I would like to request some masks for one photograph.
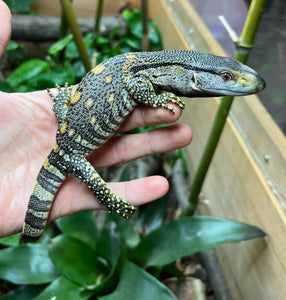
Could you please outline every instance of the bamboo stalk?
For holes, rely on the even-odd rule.
[[[210,134],[196,173],[193,182],[190,194],[189,201],[190,207],[182,213],[185,215],[193,215],[194,212],[198,204],[198,198],[208,170],[214,154],[231,107],[234,97],[230,96],[222,97],[221,102],[218,108],[213,125],[211,129]],[[249,54],[253,44],[255,36],[265,5],[266,0],[252,0],[242,32],[238,41],[236,44],[236,48],[234,58],[243,63],[246,63]]]
[[[64,12],[62,8],[61,15],[60,31],[59,38],[61,39],[67,36],[68,32],[68,24],[65,13]],[[64,49],[60,51],[58,55],[58,60],[60,64],[63,64],[65,60],[65,53],[66,49]]]
[[[77,24],[75,14],[71,4],[71,0],[61,0],[61,4],[65,14],[68,23],[72,33],[74,37],[74,40],[78,49],[79,53],[80,56],[85,68],[86,72],[88,72],[91,68],[90,62],[89,59],[83,40],[82,35]]]
[[[94,28],[96,36],[98,36],[100,32],[100,25],[102,13],[103,5],[104,4],[104,0],[98,0],[98,3],[96,12],[95,29]]]

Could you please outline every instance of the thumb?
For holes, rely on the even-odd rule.
[[[0,57],[2,56],[8,43],[10,39],[11,33],[11,14],[9,9],[7,5],[1,0],[0,1],[0,29],[1,27],[0,34]]]

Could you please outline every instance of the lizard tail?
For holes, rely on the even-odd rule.
[[[63,171],[57,168],[53,163],[58,155],[53,150],[46,160],[39,173],[37,178],[30,198],[26,215],[25,220],[22,231],[22,235],[20,243],[36,241],[41,237],[45,229],[50,209],[56,193],[66,176]]]

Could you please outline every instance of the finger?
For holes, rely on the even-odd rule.
[[[49,222],[60,217],[79,211],[89,209],[102,209],[106,210],[106,207],[100,204],[91,192],[86,185],[82,184],[78,179],[70,176],[64,183],[55,200],[49,218]],[[127,200],[131,204],[135,206],[141,205],[155,200],[165,195],[169,189],[169,185],[167,179],[161,176],[152,176],[150,177],[142,178],[126,182],[118,183],[110,183],[108,184],[113,192]],[[71,192],[72,190],[72,196],[71,198]]]
[[[9,9],[6,4],[2,1],[0,1],[0,29],[1,27],[0,34],[0,57],[2,56],[10,39],[11,33],[11,14]]]
[[[166,127],[164,127],[138,134],[131,134],[113,138],[106,144],[90,155],[89,160],[96,168],[100,168],[111,165],[115,165],[121,163],[125,163],[143,156],[151,155],[170,151],[187,146],[191,142],[192,136],[191,129],[185,124],[177,124]]]
[[[120,127],[118,131],[121,132],[127,131],[141,126],[153,125],[166,124],[172,123],[178,120],[181,115],[182,111],[177,105],[171,104],[167,104],[174,109],[175,113],[173,114],[168,110],[161,108],[155,108],[145,105],[141,105],[137,106],[133,112],[127,117]]]

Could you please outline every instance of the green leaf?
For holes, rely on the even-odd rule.
[[[122,16],[125,20],[127,23],[128,27],[131,32],[137,39],[141,39],[142,37],[142,28],[141,13],[139,10],[129,11],[125,10],[122,14]]]
[[[79,53],[76,45],[74,41],[70,42],[67,46],[66,53],[66,58],[72,60],[70,59],[75,59],[79,58]]]
[[[103,279],[101,283],[89,288],[89,289],[97,293],[104,294],[108,292],[114,288],[117,282],[117,275],[115,271],[120,257],[121,251],[121,243],[119,234],[116,229],[116,224],[113,222],[109,222],[111,223],[106,224],[102,231],[100,238],[98,239],[97,246],[96,256],[100,259],[105,260],[108,266],[109,270],[109,274]]]
[[[161,198],[146,205],[143,210],[140,214],[140,216],[136,225],[139,227],[140,226],[146,228],[148,232],[149,232],[154,230],[162,225],[165,217],[168,206],[168,196],[165,196]]]
[[[37,1],[35,0],[23,0],[19,1],[15,0],[4,0],[9,7],[12,13],[28,13],[30,12],[30,8],[29,5]]]
[[[70,34],[65,37],[61,39],[55,43],[48,49],[48,53],[51,55],[53,55],[63,50],[73,39],[73,35],[71,34]]]
[[[150,21],[148,23],[148,27],[150,46],[153,48],[162,49],[162,45],[160,33],[156,26],[154,22]]]
[[[48,87],[54,87],[56,83],[61,86],[63,86],[67,82],[71,85],[75,83],[76,75],[73,69],[70,65],[66,65],[65,68],[60,68],[50,72],[46,72],[39,75],[30,79],[26,82],[26,85],[29,86],[30,90],[33,90],[44,89]]]
[[[61,276],[50,284],[46,289],[35,298],[32,299],[37,300],[58,299],[74,299],[72,300],[84,299],[84,298],[80,296],[81,290],[82,292],[82,287],[78,285],[64,276]]]
[[[58,277],[58,273],[51,261],[48,255],[47,245],[43,244],[28,244],[19,246],[7,248],[0,251],[0,278],[13,283],[18,284],[38,284],[50,282]]]
[[[19,234],[16,234],[3,238],[0,239],[0,244],[8,246],[17,246],[19,245],[19,241],[20,239],[21,233],[17,233]]]
[[[103,297],[99,297],[99,300],[144,300],[148,299],[157,300],[175,300],[176,298],[170,290],[154,277],[145,271],[134,264],[130,262],[124,262],[122,268],[120,276],[120,281],[115,291],[111,294],[107,295]]]
[[[259,228],[238,222],[218,218],[202,216],[184,218],[169,222],[146,236],[134,250],[131,254],[134,259],[144,266],[160,266],[168,264],[175,261],[176,259],[205,250],[213,248],[226,243],[234,243],[265,236],[264,234]]]
[[[115,268],[119,259],[121,251],[121,243],[119,234],[117,230],[115,222],[111,222],[107,224],[106,223],[97,244],[97,253],[109,263],[110,267]]]
[[[52,240],[52,245],[49,251],[49,255],[57,268],[61,273],[71,280],[82,286],[91,286],[90,289],[102,283],[109,274],[109,270],[108,265],[104,259],[97,257],[95,249],[87,244],[79,240],[64,235],[60,235]]]
[[[45,61],[38,59],[33,59],[28,61],[27,61],[22,64],[8,76],[6,80],[13,88],[17,86],[31,78],[38,75],[40,73],[49,69],[50,67],[49,63]]]
[[[18,288],[11,291],[6,294],[2,297],[1,296],[1,300],[10,300],[29,299],[35,299],[35,298],[38,294],[42,292],[42,291],[46,286],[46,284],[42,284],[44,285],[23,285]]]
[[[96,242],[98,238],[98,232],[97,227],[94,216],[92,211],[81,211],[61,218],[55,221],[60,230],[66,235],[80,240],[94,247],[96,246]]]
[[[24,48],[23,46],[19,44],[14,41],[10,40],[6,48],[6,51],[9,52],[14,51],[21,48],[21,49]]]
[[[117,230],[119,231],[121,239],[125,245],[129,248],[133,248],[138,244],[139,240],[139,233],[135,230],[134,229],[134,222],[136,218],[137,213],[133,216],[131,220],[128,220],[123,218],[119,215],[114,213],[114,214],[110,215],[110,214],[106,215],[106,223],[111,222],[115,222],[117,226]]]

